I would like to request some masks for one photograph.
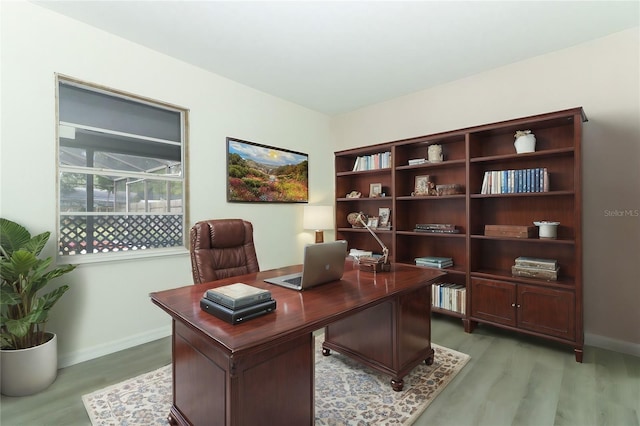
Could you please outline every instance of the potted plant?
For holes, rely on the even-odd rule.
[[[33,236],[22,225],[0,217],[0,275],[1,279],[0,296],[0,346],[1,390],[3,394],[13,396],[23,396],[38,392],[46,388],[55,380],[57,373],[57,335],[44,331],[50,310],[65,292],[69,289],[68,285],[63,285],[44,294],[40,293],[51,281],[75,269],[76,265],[61,265],[52,267],[53,257],[39,258],[40,253],[50,237],[50,231]]]

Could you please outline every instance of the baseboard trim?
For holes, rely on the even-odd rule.
[[[603,336],[587,333],[585,333],[585,345],[597,347],[618,352],[640,357],[640,344],[618,340]]]
[[[111,341],[107,343],[98,345],[84,350],[59,355],[58,360],[58,368],[63,368],[113,353],[136,346],[166,337],[171,335],[172,331],[170,325],[131,336],[115,341]]]

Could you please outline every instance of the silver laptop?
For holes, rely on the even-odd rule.
[[[297,290],[302,290],[310,288],[314,286],[341,279],[344,272],[344,265],[347,254],[347,242],[343,240],[332,242],[318,243],[305,246],[304,251],[303,268],[303,272],[265,279],[265,282]]]

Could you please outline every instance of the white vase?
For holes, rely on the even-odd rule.
[[[557,229],[560,222],[555,222],[543,221],[537,222],[537,221],[533,224],[539,227],[539,238],[544,239],[557,239]]]
[[[535,152],[536,139],[534,134],[527,134],[522,136],[517,137],[514,143],[515,148],[517,153],[526,153]]]
[[[48,341],[41,345],[32,348],[12,350],[0,350],[0,367],[1,377],[0,390],[2,394],[9,396],[21,396],[32,395],[45,389],[53,383],[57,376],[57,336],[52,333],[45,333],[52,336]]]

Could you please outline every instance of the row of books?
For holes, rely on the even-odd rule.
[[[549,192],[549,178],[547,168],[530,168],[532,169],[508,170],[485,171],[484,175],[481,194],[495,194],[518,193],[545,192]]]
[[[207,290],[204,294],[200,302],[200,306],[202,310],[227,322],[233,324],[237,324],[273,311],[276,309],[276,301],[272,298],[271,291],[255,287],[242,283],[236,283]]]
[[[419,266],[423,266],[435,268],[440,268],[440,269],[449,267],[453,266],[453,259],[449,257],[443,257],[428,256],[422,257],[415,258],[415,264]]]
[[[353,171],[361,171],[372,170],[391,167],[391,152],[390,151],[369,155],[357,157],[354,164]]]
[[[550,281],[557,281],[559,270],[559,266],[557,260],[553,259],[535,258],[522,256],[515,259],[515,263],[512,267],[512,275],[516,276],[542,279]]]
[[[466,310],[466,289],[464,285],[449,283],[440,283],[432,285],[432,306],[435,307],[452,311],[462,314],[465,314]]]
[[[425,224],[416,224],[414,228],[414,232],[438,233],[458,233],[460,232],[456,225],[452,224],[436,223],[429,223]]]

